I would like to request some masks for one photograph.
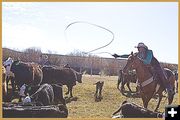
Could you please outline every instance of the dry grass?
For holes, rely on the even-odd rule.
[[[142,99],[140,98],[134,98],[130,95],[126,95],[129,97],[122,95],[116,87],[117,81],[117,76],[110,76],[112,77],[105,76],[99,77],[101,76],[97,76],[83,75],[83,83],[77,83],[77,84],[73,89],[73,96],[78,98],[77,101],[72,101],[69,103],[67,105],[69,111],[69,115],[68,118],[111,118],[112,113],[117,109],[124,100],[126,100],[130,102],[133,102],[137,104],[142,106]],[[103,98],[101,102],[95,102],[94,97],[96,86],[92,84],[100,80],[103,80],[104,82],[103,90],[102,92]],[[149,103],[148,107],[150,110],[154,110],[157,104],[157,99],[154,99],[153,97]],[[164,106],[167,105],[167,99],[165,102],[165,96],[161,102],[160,109],[159,109],[161,112],[164,111]],[[178,102],[178,94],[176,94],[174,99],[173,104],[177,104]],[[131,87],[134,92],[135,90],[135,84],[131,83]],[[14,102],[18,102],[18,99],[16,98],[13,100],[12,101]],[[68,88],[64,87],[64,93],[68,90],[66,89]],[[126,86],[125,85],[125,89],[128,90]]]
[[[142,105],[142,101],[141,98],[134,98],[130,96],[128,97],[122,95],[116,87],[117,81],[117,76],[107,77],[109,76],[103,77],[105,76],[99,77],[101,76],[92,76],[87,75],[83,76],[83,83],[79,83],[74,87],[73,91],[73,95],[79,98],[78,99],[77,101],[71,101],[73,102],[67,104],[69,111],[69,118],[110,118],[112,113],[117,109],[124,100],[129,100],[127,101],[133,102],[139,105]],[[95,85],[92,84],[100,80],[102,80],[104,81],[104,85],[102,93],[103,97],[102,101],[100,102],[95,102],[94,97],[95,89]],[[149,104],[148,108],[151,110],[154,110],[157,104],[157,100],[156,99],[152,99]],[[160,109],[159,109],[161,112],[164,111],[164,106],[167,105],[167,99],[165,102],[165,96],[161,102]],[[173,104],[177,104],[178,102],[178,95],[176,94],[174,99]],[[135,90],[135,84],[131,84],[131,86],[133,89],[134,92]]]

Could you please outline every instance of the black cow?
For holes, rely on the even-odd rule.
[[[70,97],[73,97],[72,92],[73,85],[74,86],[76,85],[76,81],[79,81],[77,82],[82,83],[82,74],[77,72],[74,70],[70,68],[61,68],[49,66],[45,66],[42,68],[43,74],[43,78],[42,83],[54,84],[58,84],[67,85],[68,89],[68,92],[66,93],[67,95],[70,91]]]
[[[34,63],[27,63],[20,61],[14,61],[11,66],[11,69],[10,69],[14,74],[15,77],[14,78],[16,85],[17,83],[17,85],[19,89],[23,84],[32,85],[40,85],[41,81],[42,83],[43,74],[41,69],[39,65]]]
[[[117,113],[120,113],[121,110],[121,115],[122,113],[121,117],[126,118],[162,118],[163,116],[163,114],[158,112],[154,112],[142,107],[137,105],[133,103],[130,103],[126,101],[124,101],[118,110],[117,110],[112,114],[113,116]]]
[[[31,99],[36,102],[42,103],[43,105],[56,104],[63,103],[61,104],[66,105],[65,99],[63,98],[63,94],[62,85],[53,84],[49,85],[51,84],[42,84],[44,85],[36,86],[26,86],[25,93],[25,95],[28,95],[29,94]]]

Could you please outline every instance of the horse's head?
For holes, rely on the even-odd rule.
[[[123,73],[127,74],[129,70],[135,69],[139,66],[141,61],[138,59],[137,54],[138,53],[134,53],[134,55],[132,51],[127,60],[127,63],[123,70]]]

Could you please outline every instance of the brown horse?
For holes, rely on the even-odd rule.
[[[147,108],[148,104],[148,103],[153,96],[153,95],[158,94],[159,96],[159,100],[156,108],[155,111],[159,110],[158,109],[163,96],[162,94],[165,89],[164,85],[159,81],[158,80],[154,80],[153,77],[152,73],[149,68],[148,66],[144,65],[142,61],[137,57],[137,54],[133,54],[133,51],[130,56],[128,58],[127,63],[123,70],[124,74],[127,74],[127,71],[130,69],[135,69],[136,71],[137,76],[138,80],[138,83],[140,87],[140,94],[142,98],[144,107]],[[171,70],[167,69],[164,69],[166,75],[170,83],[174,90],[175,87],[174,85],[175,79],[175,77]],[[174,95],[172,96],[168,96],[168,104],[171,104],[173,100],[174,96]]]

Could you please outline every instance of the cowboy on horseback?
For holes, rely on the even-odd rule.
[[[144,43],[140,42],[140,44],[139,42],[137,46],[134,47],[138,49],[138,57],[144,64],[145,65],[148,67],[152,67],[153,68],[149,71],[152,71],[153,78],[156,80],[160,80],[163,84],[166,89],[167,89],[168,95],[172,96],[174,93],[174,92],[171,85],[170,84],[165,74],[164,73],[163,69],[161,67],[159,62],[154,56],[152,50],[149,50],[147,46]]]

